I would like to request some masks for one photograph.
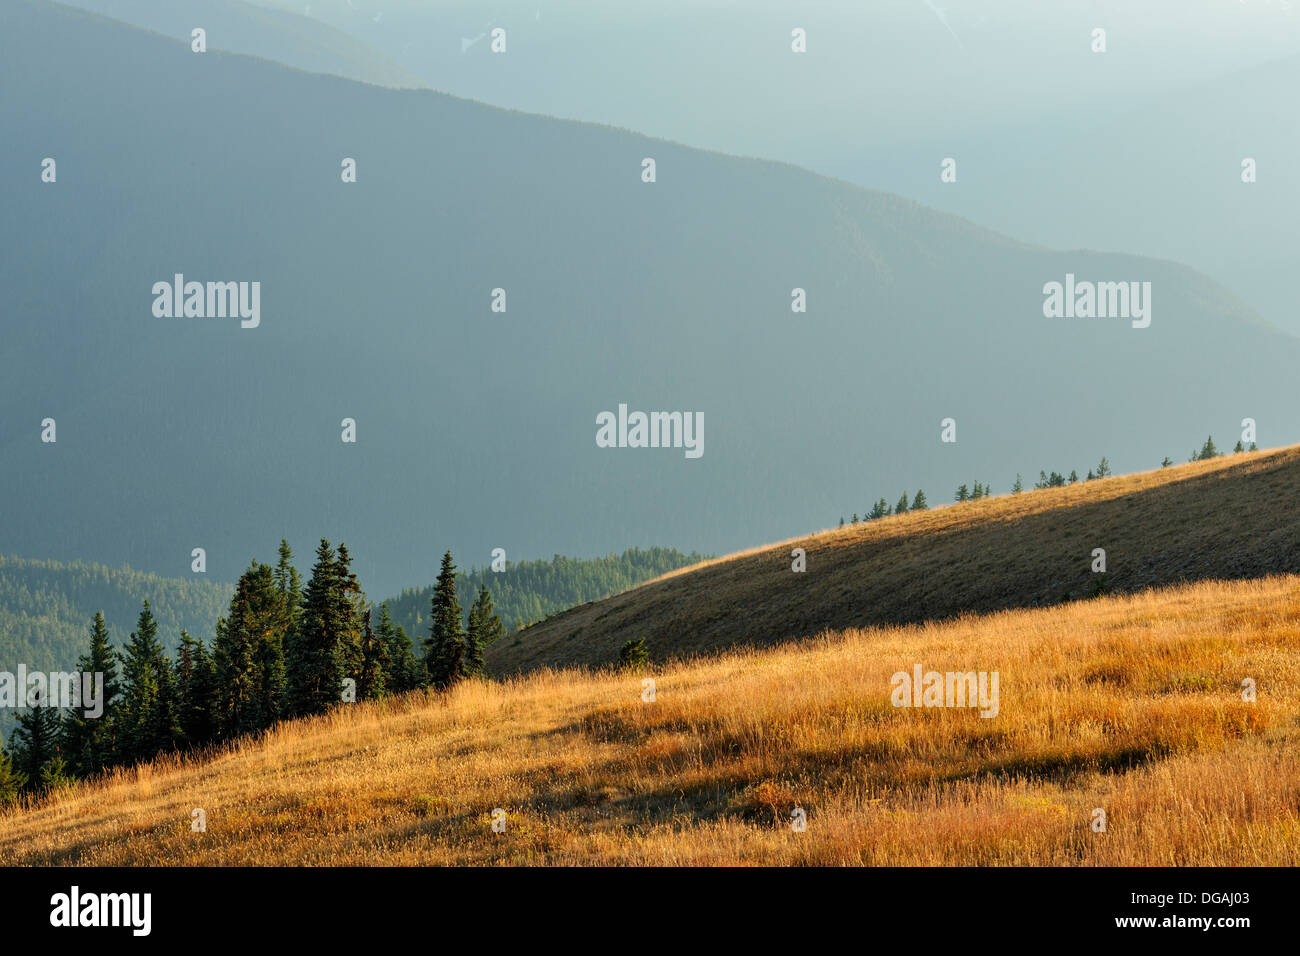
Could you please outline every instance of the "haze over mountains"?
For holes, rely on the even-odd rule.
[[[480,565],[500,546],[511,559],[659,544],[717,553],[797,534],[919,484],[938,502],[975,476],[1002,490],[1042,468],[1085,468],[1106,454],[1118,473],[1181,458],[1210,431],[1230,447],[1243,416],[1259,421],[1261,447],[1300,440],[1292,412],[1300,341],[1266,325],[1237,295],[1183,265],[1118,254],[1056,252],[1024,244],[894,195],[861,189],[780,163],[734,158],[607,128],[509,112],[431,92],[385,89],[220,52],[192,53],[188,44],[38,0],[15,0],[0,8],[0,123],[12,145],[0,158],[6,346],[0,368],[5,550],[34,558],[85,559],[186,575],[192,547],[206,547],[211,576],[226,581],[279,541],[344,540],[372,597],[428,580],[443,548]],[[1152,283],[1152,325],[1135,330],[1127,319],[1044,319],[1042,286],[1070,273],[1082,280]],[[704,456],[691,461],[678,449],[597,448],[596,416],[623,403],[631,409],[704,413]],[[156,318],[151,287],[180,273],[189,281],[260,281],[260,326],[243,330],[237,318]],[[958,443],[939,442],[942,418],[958,420]],[[58,420],[57,444],[40,442],[43,418]],[[57,159],[57,183],[40,181],[42,158]],[[357,159],[357,183],[339,180],[344,157]],[[357,421],[357,444],[339,440],[343,418]],[[808,313],[791,312],[793,288],[807,290]],[[657,160],[657,182],[641,182],[643,157]],[[493,288],[507,290],[507,312],[491,311]]]
[[[787,161],[861,185],[906,195],[1020,238],[1056,247],[1121,251],[1185,261],[1224,283],[1273,323],[1300,334],[1300,313],[1286,284],[1287,264],[1300,258],[1292,214],[1300,205],[1300,178],[1293,170],[1300,143],[1296,124],[1285,122],[1285,91],[1300,87],[1300,6],[1279,2],[1235,2],[1039,0],[821,0],[817,3],[666,0],[640,10],[582,0],[501,0],[486,10],[474,0],[428,3],[418,0],[255,0],[263,6],[330,24],[380,50],[433,88],[511,108],[619,126],[705,148]],[[492,26],[507,30],[507,55],[493,55],[482,38]],[[958,182],[940,183],[939,162],[949,156],[958,159]],[[1246,156],[1258,161],[1258,181],[1246,187],[1239,177]],[[807,30],[807,54],[790,54],[790,30]],[[1092,52],[1092,30],[1107,30],[1105,54]]]

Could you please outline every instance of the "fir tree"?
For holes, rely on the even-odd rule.
[[[894,507],[894,514],[902,514],[909,511],[909,502],[907,493],[904,492]]]
[[[462,628],[462,612],[455,593],[455,569],[449,550],[444,555],[431,602],[430,636],[426,641],[426,664],[431,681],[436,688],[445,689],[465,676],[465,640]]]
[[[385,677],[385,685],[394,694],[414,689],[420,685],[419,667],[412,652],[412,642],[403,627],[393,625],[386,602],[380,606],[380,617],[378,635],[387,648],[388,671]]]
[[[279,548],[278,556],[279,560],[274,574],[276,586],[282,596],[284,612],[284,619],[281,624],[282,635],[286,637],[293,629],[300,613],[302,601],[302,592],[299,573],[292,563],[292,552],[286,540],[282,538]]]
[[[219,709],[215,665],[203,642],[194,639],[183,629],[176,670],[179,694],[181,699],[180,720],[183,736],[191,747],[201,747],[213,742],[217,736],[216,716]]]
[[[119,690],[117,665],[102,612],[97,612],[92,622],[89,652],[78,659],[78,671],[102,678],[101,711],[98,716],[87,716],[85,702],[73,709],[64,723],[62,749],[75,772],[84,777],[97,772],[111,764],[115,754],[114,723]]]
[[[21,772],[15,765],[12,758],[6,753],[2,740],[0,740],[0,810],[17,803],[25,786],[25,778]]]
[[[351,569],[351,559],[346,545],[341,542],[337,552],[336,578],[338,583],[338,622],[339,628],[338,645],[344,676],[351,676],[358,680],[364,665],[364,615],[366,608],[366,601],[355,575]]]
[[[1016,480],[1012,488],[1012,494],[1018,494],[1022,492],[1024,488],[1021,475],[1017,473]]]
[[[1241,453],[1245,450],[1243,442],[1239,439],[1236,443],[1233,449],[1233,454]]]
[[[287,675],[289,715],[297,716],[322,713],[341,699],[344,673],[340,641],[342,626],[339,616],[341,601],[335,553],[327,539],[322,539],[316,551],[316,563],[304,592],[301,614],[287,655]]]
[[[1103,456],[1097,466],[1096,471],[1096,478],[1100,479],[1111,476],[1112,472],[1107,458]]]
[[[970,499],[970,492],[968,487],[965,483],[959,486],[956,492],[954,501],[959,502],[964,502]]]
[[[129,763],[150,759],[160,752],[174,748],[180,740],[179,709],[176,686],[170,664],[157,637],[157,624],[146,600],[134,631],[131,635],[125,653],[121,655],[124,683],[120,711],[119,754]]]
[[[1068,483],[1071,484],[1079,482],[1079,476],[1077,475],[1077,471],[1072,469],[1072,470],[1068,478]]]
[[[982,498],[985,492],[983,484],[977,480],[974,484],[971,496],[972,500],[978,500]]]
[[[286,618],[283,595],[278,588],[273,568],[255,561],[239,578],[226,618],[219,620],[213,648],[217,694],[216,729],[222,736],[236,736],[268,728],[279,718],[285,683],[282,631]]]
[[[14,762],[18,771],[23,777],[29,790],[40,793],[42,773],[48,763],[59,755],[58,747],[61,736],[61,716],[58,709],[48,705],[48,692],[38,694],[18,716],[12,737],[14,748]]]
[[[918,489],[910,509],[912,511],[921,511],[929,509],[923,490]]]
[[[41,771],[37,790],[43,794],[70,787],[74,784],[76,779],[61,753],[57,748],[55,754],[44,766]]]
[[[1199,454],[1199,460],[1209,460],[1218,456],[1218,451],[1211,437],[1208,437]]]
[[[362,660],[357,686],[359,700],[374,700],[384,698],[388,693],[386,679],[391,667],[387,643],[372,630],[370,610],[365,610],[363,617],[363,635],[361,644]]]
[[[495,612],[491,596],[486,586],[482,586],[480,592],[469,613],[466,646],[466,673],[470,675],[482,675],[484,666],[484,653],[487,647],[502,636],[503,631],[500,619]]]
[[[885,499],[881,497],[873,506],[868,518],[875,519],[881,518],[887,516],[891,513],[888,505]]]

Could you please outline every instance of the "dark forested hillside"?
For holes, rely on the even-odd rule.
[[[20,660],[30,668],[69,668],[75,664],[78,655],[85,652],[91,620],[98,610],[104,613],[113,642],[119,645],[134,626],[142,601],[148,600],[159,623],[159,638],[168,650],[176,648],[181,628],[202,635],[210,634],[230,595],[230,587],[195,574],[191,579],[168,578],[134,570],[79,562],[64,563],[0,556],[0,670],[10,670]]]
[[[457,591],[469,602],[481,587],[487,587],[507,632],[541,620],[562,610],[611,595],[673,570],[704,560],[698,553],[685,554],[672,548],[653,547],[646,549],[635,548],[600,558],[584,559],[556,555],[551,559],[507,563],[505,572],[495,573],[489,567],[469,569],[457,576]],[[433,587],[404,589],[400,596],[387,601],[394,622],[401,625],[418,641],[426,635]]]
[[[160,642],[170,651],[176,648],[182,628],[196,635],[210,635],[230,596],[230,587],[198,575],[186,579],[166,578],[136,570],[77,562],[64,563],[0,556],[0,671],[14,672],[20,663],[30,670],[71,670],[89,645],[90,625],[96,612],[103,611],[114,646],[121,648],[136,621],[143,601],[148,600],[158,621]],[[0,735],[6,735],[14,713],[0,709]]]

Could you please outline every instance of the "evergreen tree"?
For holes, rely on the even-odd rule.
[[[336,577],[338,584],[338,598],[339,648],[344,677],[352,677],[360,682],[360,676],[365,664],[363,647],[364,639],[364,616],[366,609],[366,599],[350,566],[351,560],[346,544],[340,542],[337,553]]]
[[[386,678],[391,668],[387,643],[372,630],[370,609],[363,614],[362,663],[358,680],[358,700],[375,700],[388,696]]]
[[[1014,484],[1012,488],[1012,494],[1018,494],[1022,492],[1024,488],[1021,475],[1018,473]]]
[[[39,780],[38,791],[43,794],[56,790],[68,788],[74,784],[76,779],[61,753],[57,748],[55,754],[42,768]]]
[[[181,701],[180,722],[183,735],[189,745],[195,747],[205,746],[217,738],[216,716],[219,710],[215,664],[202,641],[195,640],[183,629],[176,670],[178,687]]]
[[[426,664],[431,681],[436,688],[445,689],[465,676],[465,639],[462,629],[462,613],[455,592],[455,568],[449,550],[444,555],[431,602],[430,636],[426,641]]]
[[[484,653],[487,647],[502,636],[503,630],[499,616],[495,612],[490,592],[483,586],[469,613],[466,646],[466,673],[472,675],[482,675],[484,666]]]
[[[322,539],[316,551],[316,563],[304,592],[301,614],[287,656],[288,711],[291,717],[321,713],[341,700],[344,663],[340,642],[342,623],[339,618],[341,604],[336,555],[328,540]]]
[[[61,716],[58,709],[48,705],[48,692],[38,694],[18,716],[12,739],[14,747],[14,762],[18,771],[24,777],[28,791],[41,792],[41,774],[48,763],[59,755],[58,747],[61,736]]]
[[[1097,466],[1096,471],[1096,478],[1100,479],[1110,476],[1112,473],[1107,458],[1103,456]]]
[[[970,492],[966,484],[961,484],[957,490],[955,497],[955,502],[964,502],[970,499]]]
[[[1160,467],[1163,468],[1168,467],[1172,464],[1172,460],[1167,456],[1165,456],[1161,463]]]
[[[907,493],[904,492],[897,503],[894,507],[894,514],[902,514],[909,511],[909,502]]]
[[[973,486],[973,490],[971,496],[972,500],[978,500],[984,497],[985,491],[984,485],[980,482],[976,481]]]
[[[852,524],[856,524],[859,523],[859,515],[855,512],[852,516]]]
[[[172,670],[157,636],[157,623],[146,600],[134,631],[130,636],[125,653],[121,655],[124,684],[120,709],[119,754],[127,764],[150,759],[161,751],[173,749],[180,740],[179,703]]]
[[[271,566],[254,561],[240,577],[226,617],[218,621],[213,656],[216,678],[216,729],[220,735],[230,737],[265,729],[279,719],[285,683],[285,670],[282,631],[286,621],[285,598],[278,585]]]
[[[923,490],[918,489],[915,497],[913,500],[910,510],[915,511],[921,511],[929,509]]]
[[[1249,451],[1253,452],[1258,450],[1256,442],[1252,442],[1251,447],[1250,445]]]
[[[1077,475],[1077,471],[1072,469],[1068,479],[1069,484],[1077,483],[1079,480],[1079,476]]]
[[[1236,443],[1233,449],[1233,454],[1241,453],[1245,450],[1243,442],[1239,439]]]
[[[80,701],[81,706],[74,708],[64,723],[62,749],[75,772],[84,778],[112,764],[115,752],[114,733],[115,712],[119,690],[117,663],[111,646],[103,612],[97,612],[92,622],[89,652],[78,659],[78,669],[82,674],[98,675],[102,680],[101,713],[96,717],[86,715],[86,701]]]
[[[885,499],[881,497],[874,505],[868,517],[872,519],[876,519],[888,516],[891,512],[889,507]]]
[[[419,666],[413,654],[411,639],[400,625],[394,626],[390,616],[387,604],[380,605],[379,637],[385,644],[387,648],[388,670],[385,676],[385,685],[392,693],[399,693],[420,687]]]
[[[845,523],[845,520],[842,515],[839,521],[839,526],[840,528],[844,527]]]
[[[2,740],[0,740],[0,810],[17,803],[25,786],[25,778],[15,765],[13,759],[6,753]]]
[[[274,574],[276,586],[282,596],[285,618],[281,624],[282,636],[287,638],[288,633],[292,631],[300,613],[302,601],[302,592],[299,573],[292,563],[292,552],[286,540],[282,538],[279,548],[278,563]]]
[[[1218,451],[1211,437],[1208,437],[1199,454],[1199,460],[1209,460],[1218,456]]]

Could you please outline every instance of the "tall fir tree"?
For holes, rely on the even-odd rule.
[[[365,596],[351,567],[351,556],[345,544],[341,542],[338,548],[336,569],[339,633],[339,646],[344,676],[360,681],[361,672],[364,666],[364,616],[366,608]]]
[[[393,694],[412,690],[422,683],[419,676],[424,666],[416,660],[412,650],[412,643],[404,628],[392,622],[386,603],[380,605],[380,619],[377,634],[387,647],[388,669],[385,679],[386,686]]]
[[[97,612],[92,622],[90,648],[78,661],[78,670],[102,681],[98,716],[88,716],[85,701],[71,711],[64,723],[62,750],[72,770],[79,776],[88,777],[112,764],[115,754],[114,734],[119,687],[116,655],[110,644],[103,612]]]
[[[909,501],[907,493],[904,492],[894,507],[894,514],[902,514],[909,511]]]
[[[0,810],[17,803],[25,786],[25,778],[15,764],[12,758],[5,750],[3,740],[0,740]]]
[[[387,678],[391,670],[387,643],[371,627],[371,612],[368,608],[363,615],[362,664],[358,681],[358,700],[376,700],[388,696]]]
[[[916,511],[928,510],[928,504],[923,490],[919,488],[909,510]]]
[[[342,627],[339,620],[340,598],[336,555],[328,540],[322,539],[316,551],[316,562],[303,594],[301,613],[286,656],[287,702],[289,716],[320,714],[341,700],[342,682],[345,675],[339,637]]]
[[[190,747],[201,747],[216,741],[218,729],[216,722],[218,699],[215,666],[211,656],[201,640],[196,640],[182,629],[176,672],[181,702],[180,715],[181,729],[186,742]]]
[[[24,778],[27,789],[32,792],[40,792],[42,788],[42,774],[48,764],[57,757],[61,758],[59,747],[62,719],[60,711],[48,704],[48,692],[35,699],[17,717],[17,722],[12,735],[15,765]]]
[[[446,689],[465,676],[465,637],[462,627],[462,612],[456,596],[455,574],[456,570],[449,550],[444,555],[431,600],[430,636],[426,641],[426,664],[431,683],[438,689]]]
[[[217,729],[222,736],[230,737],[266,729],[277,719],[284,686],[284,668],[281,628],[284,618],[283,597],[276,584],[273,568],[254,561],[239,579],[226,618],[219,621],[213,651],[217,689]]]
[[[120,654],[123,682],[118,741],[118,751],[124,762],[131,763],[150,759],[161,752],[175,748],[180,741],[179,702],[173,673],[157,635],[157,623],[146,600],[134,631],[130,636],[125,652]]]
[[[481,675],[484,670],[484,653],[487,647],[501,637],[503,629],[499,616],[495,612],[491,596],[486,586],[481,586],[480,592],[469,612],[466,640],[465,670],[468,675]]]

